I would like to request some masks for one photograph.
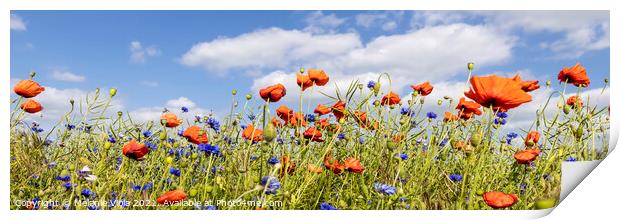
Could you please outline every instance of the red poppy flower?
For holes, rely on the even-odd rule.
[[[469,91],[465,92],[465,96],[473,100],[479,104],[486,107],[491,107],[496,111],[505,111],[519,106],[524,103],[530,102],[533,98],[521,89],[521,85],[513,80],[509,78],[493,75],[481,77],[479,76],[474,76],[469,80],[472,86]]]
[[[320,129],[324,129],[330,125],[330,124],[327,118],[322,118],[324,119],[321,119],[315,123],[315,126]]]
[[[314,82],[317,86],[322,86],[326,84],[329,80],[329,76],[321,69],[311,69],[309,70],[308,71],[308,76],[310,80]]]
[[[297,112],[293,114],[289,121],[286,121],[286,123],[291,125],[295,127],[298,126],[303,126],[303,127],[307,126],[307,121],[306,123],[304,115],[300,112]]]
[[[320,104],[318,104],[314,111],[314,113],[319,114],[319,116],[328,114],[332,112],[331,108],[327,106],[324,106]]]
[[[339,100],[339,101],[335,103],[332,107],[332,112],[337,119],[338,120],[345,116],[344,114],[346,106],[346,104]]]
[[[332,171],[335,174],[339,174],[345,170],[345,168],[344,164],[342,164],[337,160],[332,160],[331,152],[327,152],[327,153],[324,157],[324,165],[327,169]]]
[[[346,170],[353,173],[362,173],[364,170],[364,168],[360,161],[354,158],[349,157],[344,162],[345,171]]]
[[[167,112],[163,114],[160,119],[163,125],[164,123],[166,127],[168,127],[172,128],[176,127],[182,123],[182,119],[179,119],[175,114],[170,112]],[[164,122],[165,120],[165,124]]]
[[[185,193],[181,190],[172,190],[158,197],[156,201],[160,204],[168,204],[168,205],[185,200],[187,197],[186,193]]]
[[[45,88],[39,85],[36,81],[28,79],[29,80],[22,80],[17,83],[14,87],[14,92],[19,95],[25,98],[31,98],[36,96],[45,90]]]
[[[282,163],[282,167],[280,170],[280,174],[279,172],[280,177],[284,176],[285,172],[283,171],[286,170],[286,173],[290,173],[294,172],[296,168],[296,164],[290,161],[290,159],[288,155],[284,155],[281,159]]]
[[[444,122],[449,122],[456,121],[460,118],[458,116],[453,114],[450,112],[445,112],[444,115]]]
[[[531,92],[541,87],[538,85],[539,81],[535,80],[525,81],[521,80],[520,76],[521,75],[517,74],[511,78],[518,83],[521,87],[522,90],[526,92]]]
[[[519,151],[514,154],[514,158],[516,159],[517,163],[522,164],[528,164],[536,159],[539,154],[540,154],[540,150],[538,148],[534,148],[532,149],[528,149],[521,151]]]
[[[277,83],[279,84],[274,85],[264,88],[259,91],[260,96],[266,101],[273,102],[277,102],[283,97],[286,95],[286,89],[283,84]]]
[[[278,116],[279,117],[286,122],[288,122],[291,118],[293,114],[293,110],[292,110],[285,106],[281,106],[276,109],[276,113]]]
[[[494,191],[490,191],[492,192],[487,192],[483,194],[483,198],[486,204],[491,207],[497,209],[510,207],[519,201],[517,195],[513,194],[506,194],[502,192]]]
[[[586,69],[578,63],[572,67],[568,68],[564,68],[559,72],[558,77],[558,81],[563,82],[570,83],[576,86],[588,87],[590,83],[590,80],[588,76],[587,77]]]
[[[42,105],[38,102],[32,99],[28,99],[20,105],[20,108],[26,112],[31,114],[36,113],[42,110],[44,110],[43,109]]]
[[[456,107],[457,110],[459,110],[459,117],[463,119],[467,120],[475,115],[481,115],[482,111],[478,109],[482,106],[481,105],[475,102],[470,101],[466,101],[464,97],[460,98],[459,102]]]
[[[421,96],[426,96],[430,94],[433,90],[434,87],[427,81],[428,82],[426,82],[416,85],[411,86],[412,89],[418,92],[418,94],[423,95]]]
[[[396,94],[392,92],[390,92],[382,98],[381,103],[383,105],[390,105],[399,104],[401,100],[399,95]]]
[[[186,137],[191,143],[198,144],[204,144],[208,143],[208,137],[206,133],[203,129],[198,126],[193,125],[187,128],[183,133],[183,137]]]
[[[297,84],[301,87],[302,91],[303,91],[308,88],[312,86],[313,84],[313,82],[308,75],[304,75],[304,74],[297,73]]]
[[[273,125],[274,126],[278,128],[282,127],[283,125],[283,123],[274,116],[273,118],[272,116],[271,122]]]
[[[263,139],[263,131],[255,128],[250,124],[251,125],[247,125],[245,129],[244,129],[242,133],[242,137],[248,140],[257,141],[262,141]]]
[[[540,133],[537,131],[531,131],[529,132],[528,133],[525,142],[526,145],[528,146],[532,146],[533,144],[538,143],[540,137]]]
[[[310,139],[313,141],[319,142],[323,142],[322,138],[321,140],[322,135],[320,131],[313,127],[310,127],[306,129],[306,130],[303,134],[304,138],[309,139]]]
[[[580,97],[576,96],[572,96],[567,99],[566,104],[572,107],[581,107],[583,106],[583,102]]]
[[[122,151],[123,155],[124,155],[129,158],[140,161],[143,160],[145,155],[149,153],[149,148],[144,144],[137,143],[133,138],[132,140],[124,144]]]

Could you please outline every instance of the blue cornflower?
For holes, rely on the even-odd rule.
[[[181,106],[181,111],[184,113],[186,113],[190,110],[186,107],[184,105],[182,108]]]
[[[392,186],[386,184],[374,183],[374,188],[379,192],[388,195],[392,195],[396,193],[396,188]]]
[[[145,145],[151,150],[157,150],[157,144],[149,142],[145,142]]]
[[[448,141],[448,139],[443,139],[439,145],[440,146],[442,147],[446,145]]]
[[[518,134],[513,132],[510,132],[507,136],[507,137],[512,139],[518,137]]]
[[[277,190],[280,189],[281,185],[277,178],[272,176],[263,176],[261,179],[261,185],[265,187],[265,193],[274,195],[277,194]]]
[[[109,138],[107,139],[108,141],[109,142],[113,144],[116,143],[116,139],[114,138],[112,134],[109,134]]]
[[[249,161],[254,161],[258,158],[257,157],[256,155],[251,155],[249,159],[251,160]]]
[[[91,204],[92,205],[88,205],[88,210],[96,210],[99,208],[95,205]]]
[[[140,191],[141,190],[141,186],[139,185],[133,185],[132,188],[133,191]]]
[[[201,151],[212,154],[218,156],[220,156],[221,155],[220,148],[219,146],[208,144],[199,144],[198,147],[199,151]]]
[[[248,119],[252,121],[255,120],[256,116],[254,114],[250,113],[246,116],[248,116]]]
[[[57,166],[57,163],[55,162],[51,162],[48,164],[48,168],[52,169],[53,168]]]
[[[371,80],[371,82],[370,80],[367,84],[367,88],[371,88],[371,89],[375,87],[376,83],[376,82]]]
[[[169,170],[170,174],[171,174],[178,177],[181,175],[181,171],[179,169],[172,167]]]
[[[281,162],[274,156],[275,157],[273,157],[269,159],[268,158],[268,163],[272,165],[279,163]]]
[[[208,205],[203,209],[208,210],[217,210],[216,206],[210,205]]]
[[[143,135],[148,138],[149,137],[153,134],[152,133],[151,131],[145,131],[144,130]]]
[[[408,154],[404,153],[402,153],[399,155],[402,160],[408,160],[409,159]]]
[[[69,130],[75,129],[76,126],[75,125],[67,124],[66,123],[66,128]]]
[[[63,181],[67,182],[65,181],[70,181],[71,177],[70,175],[65,175],[67,176],[58,176],[54,179],[58,180]]]
[[[176,141],[176,140],[172,138],[168,138],[167,141],[167,142],[171,143],[175,143]]]
[[[336,207],[328,203],[324,202],[320,204],[320,210],[339,210]]]
[[[67,189],[65,190],[71,190],[73,188],[77,186],[77,184],[73,184],[70,182],[66,182],[62,185]]]
[[[32,127],[31,130],[37,133],[40,133],[44,131],[44,129],[37,127]]]
[[[454,182],[458,182],[462,181],[463,177],[462,175],[458,174],[450,174],[449,177],[450,180]]]
[[[337,138],[341,140],[345,139],[345,133],[339,133],[337,136]]]
[[[362,136],[361,138],[360,136],[359,141],[360,144],[364,144],[365,142],[365,140]]]
[[[240,125],[240,127],[242,130],[246,128],[248,126],[244,125]]]
[[[578,160],[574,157],[572,156],[571,156],[569,157],[564,161],[569,162],[574,162]]]
[[[410,108],[406,107],[402,107],[400,113],[401,115],[412,116],[414,115],[413,111]]]
[[[306,114],[305,116],[305,120],[310,123],[314,123],[316,120],[316,116],[313,114]]]
[[[428,112],[427,115],[428,118],[431,119],[435,119],[437,116],[437,114],[433,112]]]
[[[183,136],[185,130],[184,129],[180,129],[177,133],[178,136]]]
[[[209,117],[206,122],[209,126],[217,132],[221,131],[220,130],[220,125],[219,121],[218,121],[214,118],[213,117]]]
[[[494,124],[496,124],[505,125],[507,122],[507,120],[503,118],[495,118],[494,120]]]
[[[507,118],[508,116],[509,115],[505,112],[498,112],[497,115],[497,117],[502,118]]]
[[[142,186],[142,190],[144,191],[145,190],[151,189],[153,188],[153,184],[154,183],[151,182],[147,183]]]
[[[81,194],[82,196],[86,197],[90,197],[95,194],[89,189],[82,189]]]

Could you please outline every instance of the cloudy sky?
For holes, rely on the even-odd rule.
[[[609,101],[608,90],[602,93],[603,79],[609,77],[609,13],[605,11],[357,11],[11,11],[11,84],[27,77],[30,70],[38,71],[37,79],[47,90],[38,98],[47,110],[31,118],[43,123],[55,121],[69,109],[68,99],[77,99],[97,88],[119,88],[111,111],[129,111],[136,120],[157,119],[164,107],[177,112],[183,106],[190,107],[190,114],[204,114],[212,112],[221,117],[230,107],[230,90],[237,89],[241,95],[251,92],[256,97],[259,88],[280,82],[288,87],[288,95],[279,104],[296,106],[298,94],[294,73],[299,67],[324,69],[330,76],[330,83],[319,90],[333,95],[336,86],[343,88],[356,78],[364,83],[387,71],[392,77],[392,90],[404,96],[411,93],[409,85],[429,81],[437,87],[427,99],[430,103],[446,95],[458,98],[466,88],[467,62],[475,62],[475,75],[498,74],[508,76],[518,72],[527,80],[552,81],[555,89],[561,88],[556,78],[559,69],[581,62],[587,69],[592,83],[586,92],[591,95],[591,102],[606,106]],[[511,112],[511,128],[529,126],[531,117],[552,90],[543,87],[532,94],[535,101]],[[314,90],[309,102],[329,104],[326,98]],[[430,105],[428,111],[445,111]]]

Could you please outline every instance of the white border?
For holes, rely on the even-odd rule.
[[[232,0],[210,2],[206,0],[183,0],[179,1],[149,0],[92,0],[86,1],[60,0],[5,0],[0,7],[3,14],[0,18],[3,27],[0,31],[0,36],[9,36],[9,10],[16,10],[184,10],[231,10],[235,9],[250,10],[254,9],[265,10],[273,9],[282,10],[351,10],[379,10],[522,10],[611,10],[611,61],[610,72],[611,82],[615,82],[618,78],[619,68],[618,69],[619,49],[613,40],[618,34],[618,6],[613,6],[612,1],[598,0],[579,1],[575,0],[553,1],[536,0],[500,1],[471,0],[463,1],[433,0],[435,1],[371,0]],[[4,199],[0,199],[0,206],[4,215],[8,215],[9,219],[31,219],[43,217],[47,219],[87,218],[106,219],[123,217],[142,218],[177,218],[203,216],[207,217],[288,219],[295,218],[305,219],[326,217],[332,219],[336,218],[355,219],[400,218],[447,219],[514,219],[542,217],[552,210],[532,211],[340,211],[336,212],[316,211],[205,211],[196,212],[192,211],[109,211],[105,212],[79,211],[8,211],[9,203],[9,135],[6,117],[2,117],[3,131],[0,135],[3,145],[0,149],[1,158],[0,176],[4,182],[1,186]],[[615,183],[619,179],[615,170],[619,163],[617,153],[610,155],[609,159],[616,158],[612,161],[604,161],[593,173],[598,175],[587,179],[570,196],[557,207],[564,213],[554,213],[549,217],[556,219],[572,218],[577,216],[588,217],[613,215],[619,192]],[[0,46],[3,55],[0,64],[3,78],[0,82],[3,94],[0,99],[2,103],[9,103],[9,92],[10,72],[9,64],[10,54],[8,37],[0,37]],[[611,146],[615,146],[618,138],[617,127],[617,110],[620,106],[617,102],[611,102],[615,117],[611,117],[612,125],[610,133],[612,141]],[[9,115],[9,108],[6,106],[0,109],[0,114]],[[611,83],[611,101],[617,90]],[[579,190],[587,190],[597,192],[584,195]],[[610,187],[609,189],[599,188],[592,185]],[[580,209],[589,205],[591,210]],[[592,210],[601,207],[608,209]]]

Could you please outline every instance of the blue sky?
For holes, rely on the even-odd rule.
[[[526,79],[551,80],[555,87],[559,86],[555,78],[560,69],[581,61],[593,81],[590,90],[601,89],[603,78],[609,78],[609,13],[605,11],[528,12],[524,11],[319,11],[11,11],[11,82],[25,78],[32,69],[38,72],[37,80],[49,90],[40,99],[49,112],[38,120],[57,120],[59,113],[67,109],[66,99],[93,91],[96,87],[105,88],[116,87],[119,91],[115,110],[128,110],[144,120],[156,118],[163,107],[191,106],[195,115],[212,111],[222,114],[230,105],[229,93],[236,88],[240,94],[253,93],[265,85],[284,83],[289,89],[289,97],[295,97],[292,75],[300,66],[324,68],[332,77],[332,83],[341,86],[355,78],[366,81],[385,71],[393,75],[394,80],[393,89],[402,95],[409,94],[408,85],[428,80],[437,85],[436,96],[462,94],[467,75],[465,66],[468,61],[476,62],[476,75],[494,74],[511,75],[519,71]],[[310,97],[314,103],[328,101],[316,95]],[[281,103],[294,105],[292,99],[285,99]],[[599,101],[603,104],[609,100],[608,94]],[[333,86],[323,90],[333,93]]]

